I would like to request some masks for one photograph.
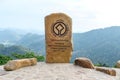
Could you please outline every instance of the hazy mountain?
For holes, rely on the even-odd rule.
[[[93,30],[88,32],[82,33],[73,33],[73,44],[74,48],[73,55],[71,61],[72,63],[76,57],[82,56],[90,58],[95,63],[102,62],[100,63],[105,63],[109,65],[113,65],[116,61],[120,59],[120,44],[119,46],[120,42],[120,27],[116,27],[115,26],[111,27],[102,29]],[[34,51],[38,52],[44,55],[45,55],[45,39],[44,35],[42,35],[27,33],[29,34],[27,34],[23,36],[21,36],[17,41],[17,37],[15,43],[17,45],[19,45],[24,46],[29,48]]]
[[[119,46],[120,42],[120,27],[115,27],[116,26],[112,27],[109,27],[109,28],[93,30],[85,33],[74,33],[73,36],[74,51],[73,54],[71,61],[72,63],[76,57],[82,56],[87,57],[93,60],[94,63],[99,63],[97,62],[105,63],[109,65],[113,65],[116,61],[120,59],[120,44]],[[45,54],[45,39],[44,35],[28,34],[26,35],[22,38],[21,39],[17,44],[18,44],[18,43],[22,45],[30,48],[35,51],[40,51],[44,56]]]
[[[42,53],[45,55],[45,39],[44,35],[41,35],[29,33],[25,35],[15,44],[17,45],[21,45],[27,47],[28,47],[33,51],[37,52]]]
[[[11,45],[15,43],[17,41],[22,37],[22,34],[17,33],[19,32],[18,30],[18,32],[14,30],[8,29],[1,29],[0,32],[0,43],[4,44],[5,45]]]
[[[120,27],[114,27],[116,26],[108,28],[102,29],[94,30],[84,33],[80,34],[76,34],[72,35],[75,37],[73,37],[74,41],[73,39],[74,43],[74,51],[72,59],[72,61],[78,56],[83,56],[88,57],[93,60],[94,63],[96,63],[100,62],[105,63],[109,65],[111,65],[115,64],[116,61],[120,59],[120,44],[119,46],[120,42]]]
[[[11,45],[13,46],[6,46],[2,44],[0,44],[0,54],[7,55],[11,55],[13,53],[17,53],[22,54],[26,53],[30,51],[29,49],[21,46]]]

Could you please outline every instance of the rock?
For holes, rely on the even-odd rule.
[[[72,52],[72,19],[67,15],[63,13],[53,13],[45,17],[45,36],[46,40],[45,38],[46,42],[46,62],[49,63],[69,63],[71,58]]]
[[[94,69],[94,66],[91,60],[87,58],[83,57],[75,59],[75,65],[78,65],[83,67],[86,68]]]
[[[96,70],[102,72],[103,72],[107,74],[112,76],[116,76],[116,71],[114,69],[102,67],[96,67]]]
[[[8,61],[8,63],[4,65],[4,69],[7,71],[10,71],[18,69],[23,67],[36,65],[37,63],[37,59],[35,58],[30,58],[28,59],[24,59],[14,60]]]
[[[120,59],[118,62],[117,60],[116,67],[119,68],[120,68]]]

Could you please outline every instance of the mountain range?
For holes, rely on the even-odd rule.
[[[84,33],[73,33],[73,52],[71,62],[73,62],[76,57],[87,57],[91,59],[95,64],[100,63],[104,63],[110,66],[114,65],[117,60],[120,60],[120,26],[111,26],[113,27],[108,27],[108,28],[92,30]],[[45,37],[44,35],[34,34],[32,33],[22,34],[15,32],[7,30],[7,33],[5,29],[4,31],[0,31],[0,43],[6,45],[4,46],[9,46],[13,45],[22,46],[26,48],[27,46],[28,50],[35,51],[37,53],[39,53],[45,56]],[[1,47],[0,49],[1,51]]]

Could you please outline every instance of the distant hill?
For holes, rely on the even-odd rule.
[[[5,46],[2,44],[0,44],[0,54],[5,55],[11,55],[13,53],[17,53],[22,54],[26,53],[30,51],[29,49],[21,46],[11,45],[13,46]]]
[[[120,60],[120,27],[118,26],[115,26],[111,27],[102,29],[98,29],[83,33],[73,33],[73,44],[74,48],[73,55],[71,61],[72,63],[73,61],[76,57],[82,56],[90,58],[94,63],[107,63],[105,64],[112,66],[110,65],[114,65],[117,60]],[[14,43],[14,44],[27,47],[36,52],[38,52],[44,55],[45,55],[45,36],[43,35],[41,35],[29,33],[25,35],[22,35],[17,41],[17,37],[16,40]]]
[[[93,30],[88,32],[82,33],[74,33],[73,36],[73,40],[74,48],[73,55],[71,61],[72,63],[76,57],[82,56],[87,57],[93,60],[94,63],[98,63],[98,62],[102,63],[106,63],[108,65],[114,65],[115,62],[120,59],[120,44],[119,46],[120,42],[120,27],[115,27],[116,26],[112,27],[109,27],[109,28]],[[20,44],[30,48],[36,51],[40,51],[44,56],[45,54],[45,39],[44,35],[26,34],[28,35],[26,35],[20,40]]]
[[[41,53],[44,53],[45,56],[45,39],[44,35],[41,35],[29,33],[25,35],[18,41],[17,41],[16,45],[19,45],[24,46],[29,48],[33,51]]]
[[[73,54],[72,61],[77,57],[80,56],[84,56],[89,58],[93,60],[94,63],[98,63],[98,62],[102,63],[106,63],[108,65],[114,65],[117,60],[120,60],[120,44],[119,46],[120,42],[120,27],[114,27],[116,26],[112,27],[111,27],[103,29],[99,29],[90,31],[85,33],[77,34],[73,34],[74,50]]]
[[[5,45],[12,45],[22,37],[22,34],[20,34],[16,31],[9,29],[1,29],[0,32],[0,43],[4,44]]]

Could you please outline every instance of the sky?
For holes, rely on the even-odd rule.
[[[0,0],[0,29],[9,28],[7,29],[12,29],[23,30],[27,32],[31,32],[35,33],[44,34],[44,20],[45,16],[46,16],[52,13],[56,13],[60,12],[64,13],[68,15],[72,18],[72,28],[74,33],[79,33],[84,32],[95,29],[108,27],[113,26],[120,26],[120,4],[120,0]]]

